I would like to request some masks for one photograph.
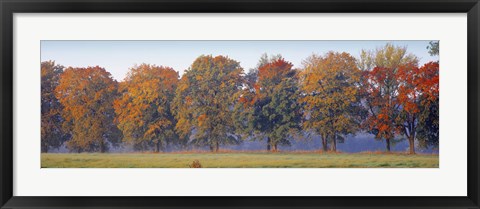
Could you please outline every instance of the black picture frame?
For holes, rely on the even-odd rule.
[[[480,85],[479,62],[480,58],[479,35],[480,5],[478,0],[335,0],[212,0],[91,0],[0,0],[1,14],[1,54],[0,58],[1,68],[0,115],[1,119],[0,146],[1,161],[0,168],[0,208],[189,208],[375,208],[479,208],[479,153],[480,149],[478,141],[480,129],[479,120],[479,92]],[[272,13],[429,13],[468,13],[468,19],[468,180],[468,195],[464,197],[364,197],[359,196],[351,197],[167,197],[29,197],[13,196],[13,110],[15,106],[13,102],[13,13],[120,13],[200,13],[204,12],[221,13],[257,13],[261,12]],[[454,181],[457,179],[446,179],[446,181]]]

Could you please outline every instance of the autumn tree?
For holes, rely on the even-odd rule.
[[[420,106],[420,110],[419,122],[417,128],[417,133],[416,137],[418,141],[418,145],[421,147],[439,147],[439,97],[437,97],[435,101],[426,103]],[[429,49],[429,54],[432,56],[439,56],[439,41],[431,41],[426,49]],[[439,64],[439,61],[434,62]]]
[[[248,133],[253,136],[253,139],[261,140],[266,138],[267,144],[267,150],[275,152],[278,151],[278,145],[289,145],[292,136],[294,132],[298,131],[301,117],[301,110],[297,100],[298,96],[298,74],[291,63],[278,56],[268,59],[263,56],[260,61],[256,78],[252,82],[248,84],[239,97],[239,102],[236,107],[236,112],[241,113],[237,120],[237,124]]]
[[[400,85],[399,89],[398,102],[402,108],[399,116],[397,119],[397,124],[401,129],[408,140],[409,144],[409,154],[415,154],[415,141],[417,132],[417,128],[419,124],[425,123],[425,118],[421,117],[428,117],[433,106],[435,106],[439,96],[439,64],[435,62],[430,62],[418,68],[416,65],[410,64],[400,66],[398,72],[398,77]]]
[[[61,115],[63,108],[59,101],[55,96],[55,89],[59,84],[60,75],[63,73],[63,69],[64,67],[60,65],[56,65],[54,61],[46,61],[41,63],[41,152],[47,152],[51,149],[60,147],[63,143],[68,137],[68,134],[63,131],[62,127],[63,119]]]
[[[301,100],[304,105],[306,119],[303,124],[305,129],[312,130],[321,136],[323,149],[325,152],[327,149],[327,143],[331,141],[331,150],[336,152],[336,141],[340,138],[344,139],[347,134],[354,134],[359,128],[361,114],[363,110],[360,101],[359,86],[361,71],[357,68],[356,59],[347,53],[329,52],[323,56],[313,55],[307,58],[304,62],[304,68],[302,72],[302,81],[301,88],[304,95]]]
[[[245,81],[247,86],[251,89],[253,89],[253,85],[258,81],[258,72],[260,67],[274,61],[282,58],[283,57],[279,54],[268,56],[268,54],[267,53],[263,53],[260,58],[257,64],[254,68],[251,68],[247,74],[245,76]]]
[[[196,59],[188,70],[187,69],[179,82],[174,101],[175,116],[178,121],[176,128],[181,137],[187,137],[190,144],[201,146],[209,146],[211,151],[218,152],[220,145],[227,144],[236,144],[240,142],[238,137],[235,133],[235,127],[233,121],[233,107],[237,101],[236,97],[238,92],[241,90],[243,81],[243,70],[240,66],[239,62],[224,56],[206,56],[202,55]]]
[[[171,110],[172,103],[178,82],[178,73],[169,67],[142,64],[131,68],[127,76],[124,81],[120,83],[119,90],[121,95],[114,103],[117,125],[123,133],[125,142],[134,144],[138,148],[142,150],[147,150],[153,143],[155,152],[165,149],[173,140],[176,137],[175,130],[176,121]]]
[[[110,144],[115,145],[121,137],[121,133],[117,128],[113,121],[115,115],[113,106],[113,102],[117,94],[118,83],[112,79],[111,74],[103,68],[96,66],[97,67],[77,68],[68,67],[60,77],[59,84],[55,90],[55,94],[64,108],[61,114],[65,120],[63,124],[64,129],[68,131],[72,137],[67,143],[67,147],[72,151],[79,152],[107,152]]]
[[[407,54],[407,47],[400,47],[388,44],[373,51],[362,50],[357,64],[363,72],[361,79],[361,88],[364,101],[364,105],[369,112],[364,124],[367,130],[375,135],[377,139],[385,139],[387,152],[391,150],[390,145],[396,134],[402,133],[395,124],[396,119],[400,113],[400,105],[397,98],[399,93],[398,68],[402,65],[418,63],[418,58],[412,54]]]

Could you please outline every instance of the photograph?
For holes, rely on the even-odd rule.
[[[440,93],[439,84],[440,40],[41,40],[40,48],[41,92],[41,169],[76,168],[439,168]]]

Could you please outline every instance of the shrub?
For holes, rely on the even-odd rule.
[[[200,160],[195,160],[192,162],[193,163],[188,166],[191,168],[202,168],[202,166],[200,162],[198,161]]]

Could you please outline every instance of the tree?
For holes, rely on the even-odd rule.
[[[332,141],[331,148],[332,151],[336,151],[336,138],[345,138],[345,135],[354,133],[359,129],[360,119],[362,108],[359,95],[359,85],[361,72],[356,65],[356,59],[347,53],[329,52],[323,56],[313,55],[307,58],[304,62],[304,68],[302,72],[302,81],[301,88],[304,95],[301,100],[304,104],[305,108],[305,115],[306,119],[303,124],[305,129],[313,130],[321,136],[323,149],[326,152],[328,141]]]
[[[428,52],[431,56],[435,56],[439,55],[439,41],[430,41],[429,44],[429,46],[427,46]]]
[[[404,134],[408,138],[409,144],[409,154],[415,154],[415,142],[418,125],[427,122],[421,117],[429,116],[433,105],[433,107],[438,108],[436,103],[439,98],[439,65],[435,62],[428,62],[420,68],[412,64],[400,66],[398,72],[398,76],[400,83],[398,99],[402,109],[397,122]]]
[[[154,144],[155,152],[158,152],[172,142],[175,137],[175,129],[176,121],[171,110],[172,101],[175,95],[175,91],[178,83],[178,73],[169,67],[142,64],[142,65],[131,68],[125,80],[120,83],[120,88],[121,96],[115,100],[114,105],[118,127],[122,130],[125,142],[132,143],[143,150],[148,149],[149,145]]]
[[[77,68],[68,67],[60,77],[59,85],[55,88],[55,94],[64,108],[62,115],[65,120],[63,124],[64,129],[71,133],[72,137],[67,143],[67,147],[72,151],[81,152],[105,152],[109,149],[109,144],[115,145],[121,137],[121,134],[115,125],[113,121],[115,113],[114,114],[113,102],[117,94],[118,83],[112,79],[111,74],[103,68],[96,66],[97,67]]]
[[[376,139],[385,139],[387,152],[391,150],[390,145],[392,140],[396,134],[401,132],[394,122],[400,113],[400,105],[397,100],[398,94],[399,83],[397,75],[398,67],[407,63],[414,64],[418,63],[418,58],[411,54],[407,54],[407,47],[398,47],[391,44],[387,44],[383,47],[379,48],[374,51],[370,51],[362,50],[358,64],[359,68],[364,72],[361,78],[363,100],[364,105],[368,111],[368,115],[363,126],[370,132],[376,135]]]
[[[360,57],[357,63],[359,68],[363,71],[370,71],[375,67],[388,68],[396,71],[398,67],[403,64],[410,63],[418,63],[418,58],[414,55],[410,53],[407,53],[407,47],[395,46],[392,44],[388,43],[384,46],[378,48],[374,50],[361,50]]]
[[[376,136],[377,139],[385,139],[386,143],[386,149],[388,152],[391,150],[390,145],[391,141],[395,136],[396,133],[401,132],[396,128],[395,120],[398,116],[400,109],[400,105],[397,103],[396,96],[398,89],[397,85],[388,86],[394,78],[393,70],[388,68],[376,67],[371,71],[363,71],[363,85],[362,89],[365,100],[365,104],[369,112],[369,114],[364,124],[367,129]]]
[[[435,101],[427,103],[422,104],[420,107],[420,112],[417,126],[416,130],[417,132],[416,136],[419,146],[424,148],[433,147],[437,147],[438,149],[439,143],[439,97]]]
[[[245,76],[245,85],[250,89],[254,89],[254,87],[253,87],[258,80],[258,72],[260,67],[269,63],[270,62],[272,62],[282,58],[281,54],[273,55],[272,55],[269,57],[267,53],[263,53],[260,58],[255,68],[250,69],[249,71]]]
[[[238,137],[235,133],[235,129],[233,119],[233,108],[236,102],[237,93],[241,90],[243,81],[243,70],[240,66],[239,62],[224,56],[217,56],[215,57],[202,55],[196,59],[188,70],[183,75],[178,85],[174,102],[175,110],[175,116],[178,121],[176,128],[181,137],[187,137],[190,144],[201,146],[209,146],[211,151],[217,152],[222,144],[235,144],[239,143]]]
[[[298,76],[297,71],[292,68],[294,66],[289,62],[287,62],[282,58],[278,56],[271,58],[267,63],[264,56],[259,63],[257,78],[245,88],[239,98],[239,102],[236,107],[237,113],[243,113],[242,116],[237,118],[238,123],[243,130],[253,135],[254,139],[267,139],[267,150],[275,152],[278,151],[278,145],[290,145],[289,139],[295,131],[298,131],[301,117],[300,106],[297,101],[298,97]]]
[[[63,131],[62,127],[63,119],[61,115],[63,108],[59,101],[55,96],[55,89],[59,84],[59,80],[60,76],[63,72],[64,66],[56,65],[54,61],[46,61],[41,63],[41,152],[47,152],[51,149],[60,147],[69,136]]]
[[[420,110],[419,121],[417,127],[417,134],[416,136],[418,140],[418,145],[422,147],[431,147],[429,146],[438,147],[439,145],[439,96],[435,101],[431,102],[425,104],[420,107],[421,111]],[[439,41],[431,41],[427,47],[431,56],[435,56],[439,55]],[[439,64],[438,60],[436,63]]]

